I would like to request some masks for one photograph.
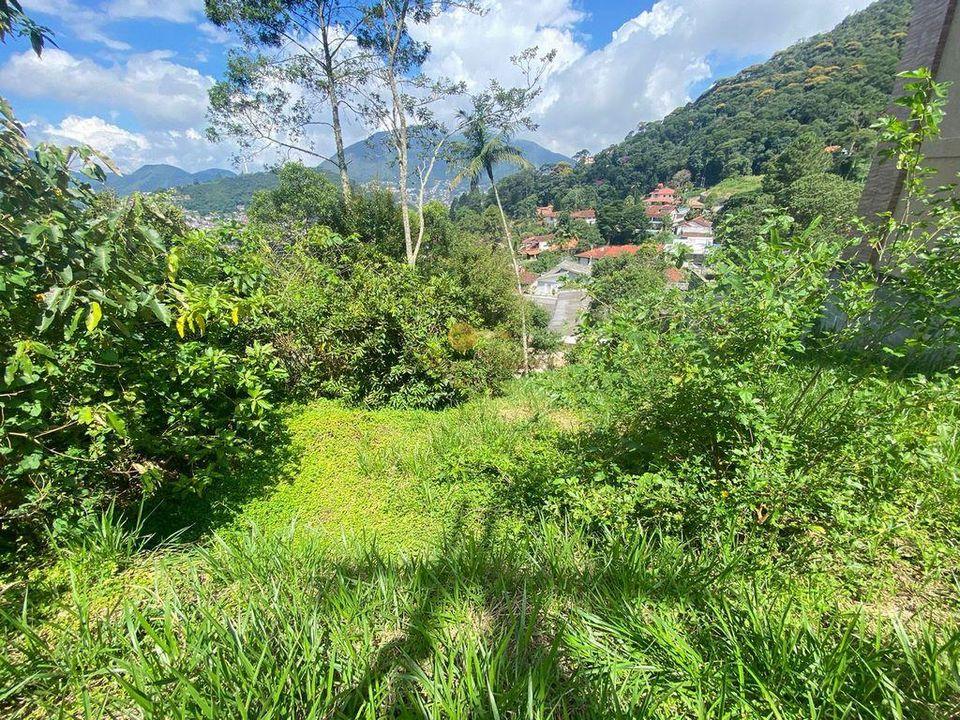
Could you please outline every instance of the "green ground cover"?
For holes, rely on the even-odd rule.
[[[860,602],[824,556],[801,568],[794,558],[729,533],[687,540],[634,526],[595,531],[572,520],[535,519],[524,498],[545,468],[558,473],[560,457],[585,457],[591,429],[555,398],[556,377],[513,384],[508,395],[438,412],[357,409],[327,400],[287,409],[285,451],[228,484],[208,486],[200,504],[181,502],[190,511],[172,512],[172,497],[163,500],[165,523],[192,522],[195,530],[157,545],[111,517],[80,546],[59,547],[56,564],[32,575],[26,605],[6,606],[1,705],[9,717],[299,717],[623,717],[677,718],[949,717],[960,696],[955,600],[906,593],[923,585],[897,574],[922,571],[922,562],[878,564],[868,552],[875,582],[859,584]]]

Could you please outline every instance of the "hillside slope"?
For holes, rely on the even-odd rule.
[[[765,165],[805,128],[820,133],[826,146],[836,146],[834,170],[855,180],[865,174],[875,135],[869,127],[886,108],[912,7],[912,0],[882,0],[848,18],[831,31],[802,41],[776,54],[768,61],[749,67],[732,77],[720,81],[694,101],[670,113],[661,121],[643,123],[622,141],[598,153],[592,166],[580,167],[572,175],[561,176],[524,173],[505,180],[500,194],[512,210],[525,198],[533,198],[537,203],[556,202],[574,187],[595,188],[602,202],[647,192],[655,183],[668,181],[679,170],[688,169],[695,184],[710,187],[728,177],[763,173]]]
[[[195,183],[207,182],[221,178],[235,176],[235,173],[229,170],[217,168],[203,170],[195,173],[191,173],[178,167],[167,164],[150,164],[145,165],[130,173],[123,175],[108,175],[105,185],[120,195],[126,195],[135,192],[152,192],[177,186],[189,185]]]
[[[221,213],[233,211],[238,204],[247,204],[255,191],[274,187],[277,179],[271,171],[220,178],[208,183],[191,184],[183,183],[184,187],[177,187],[179,200],[186,210],[202,213]],[[386,133],[376,133],[366,139],[348,146],[345,150],[352,182],[359,184],[374,182],[391,184],[395,177],[395,169],[392,162],[392,152],[388,146]],[[565,156],[553,152],[530,140],[517,139],[514,143],[535,167],[570,160]],[[437,194],[443,194],[456,172],[441,159],[434,168],[432,186]],[[425,147],[414,145],[411,149],[411,162],[415,165],[426,152]],[[324,162],[318,167],[336,181],[338,176],[335,166],[329,162]],[[515,171],[510,166],[498,169],[497,177],[504,177]]]

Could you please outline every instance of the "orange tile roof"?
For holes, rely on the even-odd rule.
[[[615,257],[626,254],[636,254],[642,247],[638,245],[619,245],[617,246],[606,246],[596,248],[577,254],[576,257],[591,259],[598,259],[611,257]]]

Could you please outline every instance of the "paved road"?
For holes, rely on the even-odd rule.
[[[552,314],[548,327],[550,331],[557,333],[567,342],[572,342],[582,314],[588,307],[589,301],[587,294],[581,290],[561,290],[556,297],[534,297],[530,298],[538,305]]]

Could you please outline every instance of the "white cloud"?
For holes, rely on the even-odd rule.
[[[163,0],[159,2],[155,0],[112,0],[105,6],[105,11],[111,18],[134,19],[158,19],[178,23],[189,23],[203,13],[203,0]]]
[[[541,126],[537,139],[554,149],[570,153],[586,146],[597,150],[622,138],[640,122],[658,119],[689,100],[692,85],[714,77],[708,59],[714,55],[731,58],[770,54],[801,38],[830,29],[845,16],[868,5],[872,0],[806,0],[797,3],[784,0],[661,0],[622,25],[604,46],[589,52],[577,38],[576,29],[582,17],[575,0],[493,0],[485,17],[478,17],[456,10],[415,33],[434,48],[427,69],[465,81],[474,89],[491,77],[510,78],[509,56],[531,45],[558,50],[558,58],[537,109]]]
[[[157,130],[142,132],[132,132],[97,116],[86,116],[69,115],[55,125],[39,121],[26,123],[28,135],[35,141],[41,140],[61,144],[87,144],[105,154],[124,172],[129,172],[147,163],[166,163],[191,171],[215,167],[227,167],[230,163],[231,147],[209,143],[199,131],[193,128],[183,130]]]
[[[413,27],[412,32],[419,39],[429,43],[432,51],[425,68],[429,73],[466,81],[470,90],[480,89],[491,78],[496,77],[506,84],[518,81],[509,62],[510,57],[529,47],[538,46],[542,51],[557,50],[553,71],[570,66],[583,56],[587,50],[574,38],[575,25],[585,16],[574,8],[571,0],[493,0],[486,5],[487,12],[481,17],[461,9],[455,9],[445,13],[429,24]]]
[[[99,114],[118,109],[130,113],[146,128],[180,129],[197,126],[203,122],[207,103],[207,91],[214,81],[195,69],[170,62],[170,53],[161,51],[127,56],[122,62],[104,66],[89,58],[78,58],[62,50],[51,48],[40,58],[29,51],[13,55],[0,69],[0,88],[3,92],[29,98],[55,99],[69,104],[70,109],[91,110]]]
[[[99,43],[112,50],[119,51],[132,49],[129,44],[111,37],[105,32],[104,27],[107,23],[108,18],[103,11],[92,7],[79,4],[71,0],[26,0],[22,3],[28,14],[39,13],[56,17],[72,36],[80,40]]]
[[[144,135],[131,132],[108,122],[97,116],[85,117],[69,115],[56,126],[48,125],[41,128],[40,132],[44,139],[60,144],[87,144],[118,160],[139,155],[150,148],[150,143]]]
[[[199,32],[210,42],[217,44],[226,44],[230,43],[232,39],[229,33],[210,22],[203,22],[198,25]]]

